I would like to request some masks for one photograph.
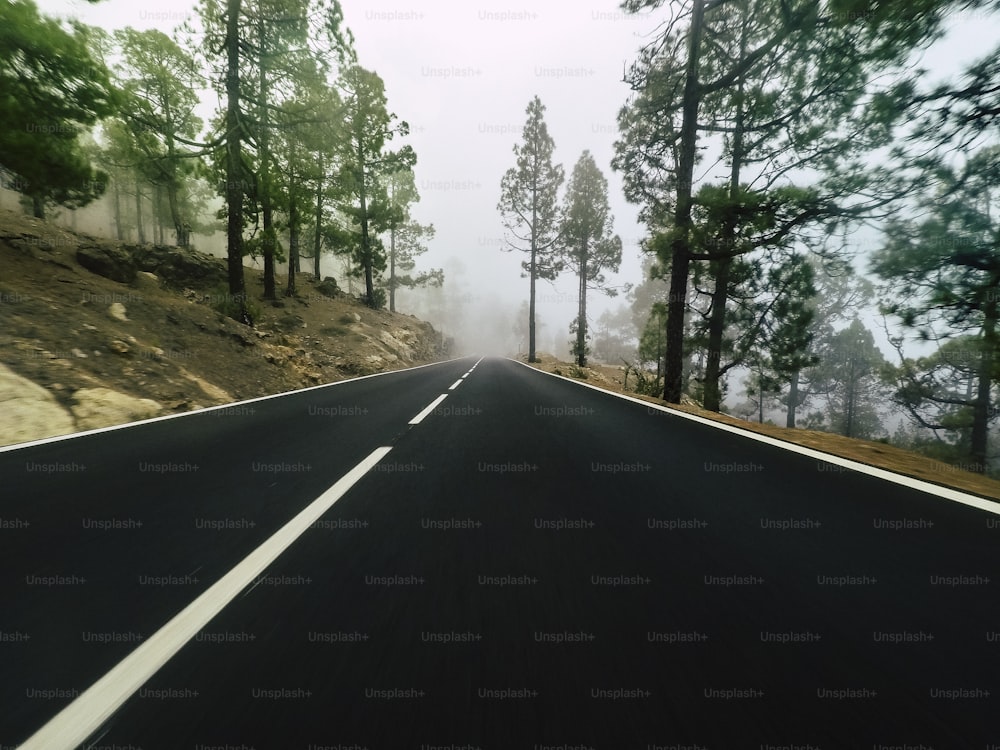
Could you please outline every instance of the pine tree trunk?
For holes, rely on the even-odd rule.
[[[707,410],[719,413],[721,406],[720,378],[722,343],[724,333],[730,273],[732,258],[724,258],[717,261],[711,313],[709,321],[705,374],[703,406]]]
[[[168,183],[167,188],[166,186],[168,202],[175,233],[175,242],[178,247],[187,248],[190,242],[187,230],[185,224],[180,214],[179,205],[176,186]]]
[[[786,427],[791,428],[796,428],[796,410],[798,405],[799,393],[800,370],[796,370],[792,374],[789,387],[789,392],[787,406]]]
[[[671,276],[666,327],[666,358],[664,378],[664,400],[670,403],[680,403],[683,384],[683,367],[684,321],[690,260],[690,239],[693,171],[696,153],[698,111],[700,102],[699,75],[700,46],[704,23],[705,0],[693,0],[691,25],[689,30],[688,55],[682,104],[682,122],[680,131],[679,160],[677,171],[677,192],[674,216],[674,238],[671,244]]]
[[[396,259],[396,223],[394,221],[390,229],[390,243],[389,266],[389,309],[392,313],[396,311],[395,303],[396,281],[395,271]]]
[[[322,194],[323,183],[321,179],[317,181],[315,212],[315,224],[313,256],[314,271],[313,272],[315,281],[320,281],[320,258],[322,246],[322,238],[321,231],[323,207]],[[322,161],[320,165],[322,171]]]
[[[530,278],[529,309],[529,343],[528,362],[532,363],[537,361],[536,354],[536,337],[535,320],[536,298],[536,255],[534,242],[533,240],[531,249],[529,274]]]
[[[529,277],[530,281],[529,306],[529,345],[528,362],[533,363],[537,361],[536,352],[536,339],[535,316],[536,306],[537,244],[537,191],[532,192],[532,215],[531,224]]]
[[[136,179],[135,201],[137,233],[137,242],[145,245],[146,241],[142,213],[142,195],[138,179]]]
[[[263,19],[258,34],[260,49],[260,67],[259,98],[260,126],[259,142],[260,150],[260,193],[262,216],[262,253],[264,260],[264,282],[263,299],[276,300],[275,266],[276,238],[273,226],[273,208],[271,195],[269,111],[268,106],[269,88],[268,71],[264,60],[267,54],[264,42]]]
[[[585,247],[583,258],[581,262],[579,278],[579,296],[578,313],[577,336],[577,363],[579,367],[583,367],[587,365],[586,352],[586,304],[587,251]]]
[[[114,181],[113,204],[113,209],[116,237],[118,241],[123,241],[124,237],[120,199],[120,192],[117,180]]]
[[[162,202],[162,187],[157,183],[154,187],[153,205],[154,209],[154,242],[159,245],[164,245],[164,230],[162,216],[160,211]]]
[[[375,308],[374,284],[373,279],[373,261],[370,240],[369,225],[367,213],[367,200],[366,191],[362,187],[360,198],[361,212],[362,216],[361,231],[363,267],[365,280],[365,291],[367,303],[369,307]]]
[[[289,258],[287,280],[286,296],[294,297],[296,293],[296,274],[298,270],[300,233],[298,204],[294,192],[294,186],[290,185],[289,190],[290,195],[289,210],[289,228],[290,232],[289,243]]]
[[[849,372],[849,377],[845,394],[844,434],[848,437],[853,437],[854,432],[855,410],[857,396],[856,392],[857,380],[855,377],[855,362],[852,360]]]
[[[240,159],[241,145],[240,127],[239,22],[241,0],[227,0],[227,34],[226,38],[227,64],[226,88],[227,94],[226,119],[227,235],[227,261],[229,292],[236,318],[246,324],[253,325],[247,310],[243,268],[242,228],[243,178]]]
[[[664,356],[665,340],[665,336],[660,336],[658,332],[657,336],[656,371],[656,381],[658,386],[664,375],[664,370],[665,360]]]
[[[366,304],[371,308],[375,308],[373,269],[373,263],[369,225],[365,165],[365,156],[362,139],[359,135],[357,139],[357,158],[360,171],[359,188],[359,196],[361,219],[361,257],[365,283]]]
[[[186,223],[181,215],[178,196],[177,159],[173,130],[174,117],[167,99],[164,103],[164,112],[166,121],[170,124],[165,135],[166,161],[164,169],[166,176],[165,184],[170,214],[170,218],[174,228],[176,246],[184,248],[189,247],[189,231]]]
[[[984,306],[984,318],[976,399],[973,408],[973,421],[970,444],[970,456],[973,470],[977,473],[986,473],[988,461],[988,424],[991,406],[992,378],[997,340],[996,329],[998,317],[998,305],[996,295],[996,282],[987,295],[987,301]]]

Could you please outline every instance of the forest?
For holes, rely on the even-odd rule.
[[[621,255],[607,229],[606,183],[578,163],[561,206],[556,196],[564,177],[537,101],[530,105],[516,164],[504,178],[501,205],[513,248],[528,254],[523,266],[531,281],[529,360],[535,357],[534,314],[535,281],[569,270],[579,279],[579,310],[571,349],[581,367],[590,353],[603,362],[624,364],[640,392],[764,422],[781,413],[784,424],[893,443],[974,472],[985,473],[997,462],[989,447],[997,411],[1000,232],[996,204],[1000,163],[996,126],[1000,108],[1000,49],[989,50],[951,82],[928,84],[929,72],[913,64],[957,15],[995,17],[997,2],[922,0],[910,2],[755,0],[625,0],[627,13],[660,12],[659,24],[624,76],[631,93],[621,112],[612,168],[622,175],[628,201],[638,206],[645,231],[643,278],[626,289],[628,303],[605,312],[587,328],[586,291],[602,287],[601,269],[616,269]],[[744,373],[744,402],[725,404],[734,373]],[[855,237],[865,230],[877,237],[874,250],[861,257]],[[872,326],[881,326],[894,352],[889,358],[875,343]],[[925,354],[905,355],[903,342],[918,342]],[[877,309],[877,318],[865,320],[865,307]],[[885,424],[894,415],[898,420],[891,435]]]
[[[341,255],[371,307],[394,306],[398,287],[443,283],[440,269],[415,273],[416,260],[435,228],[412,220],[409,208],[420,199],[412,173],[417,157],[411,146],[391,147],[408,134],[409,126],[389,110],[382,78],[361,65],[338,2],[303,0],[206,0],[197,4],[196,20],[184,22],[170,35],[158,30],[119,29],[112,33],[76,22],[67,24],[41,15],[32,0],[18,0],[0,9],[5,32],[0,44],[0,95],[4,103],[6,125],[0,133],[0,162],[5,187],[19,192],[26,207],[39,219],[55,206],[76,209],[107,193],[112,204],[116,238],[189,247],[194,233],[208,233],[224,221],[230,282],[219,304],[231,317],[252,324],[255,301],[248,298],[242,269],[246,255],[263,260],[264,300],[276,300],[275,263],[288,262],[286,295],[295,295],[296,274],[309,260],[317,277],[322,253]],[[201,94],[216,91],[224,105],[209,123],[197,116]]]
[[[605,168],[585,149],[569,170],[556,163],[542,99],[529,100],[513,163],[500,180],[496,209],[505,230],[501,250],[519,258],[528,289],[515,329],[524,330],[529,361],[537,358],[536,284],[568,273],[577,287],[568,350],[580,368],[591,359],[623,368],[637,390],[675,404],[686,398],[710,411],[892,443],[979,473],[993,473],[1000,366],[1000,229],[996,205],[1000,180],[1000,48],[983,51],[976,61],[944,83],[916,63],[956,16],[997,18],[997,0],[624,0],[621,10],[645,18],[644,42],[624,71],[613,159]],[[382,78],[362,65],[338,0],[198,0],[195,16],[170,33],[126,28],[112,32],[44,16],[31,0],[13,0],[0,6],[0,179],[36,218],[103,198],[112,205],[116,238],[189,247],[197,233],[224,227],[229,276],[221,310],[251,326],[257,304],[296,294],[296,272],[319,275],[322,255],[338,256],[370,307],[395,309],[398,290],[429,287],[428,299],[448,300],[442,269],[417,269],[436,227],[415,220],[417,152],[404,142],[411,126],[390,111]],[[618,175],[644,226],[642,277],[619,283],[622,244],[609,209],[607,167]],[[263,263],[263,299],[248,294],[243,264],[247,255]],[[591,292],[622,296],[626,302],[595,317],[587,303]],[[207,122],[197,115],[202,91],[213,91],[222,105]],[[287,263],[285,289],[277,289],[278,263]],[[872,238],[873,250],[860,254],[858,236]],[[875,344],[878,327],[893,351]]]

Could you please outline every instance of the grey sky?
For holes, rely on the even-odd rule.
[[[409,5],[345,6],[346,20],[355,32],[361,63],[376,69],[385,80],[390,104],[414,128],[411,140],[419,156],[417,179],[422,196],[419,215],[437,227],[433,263],[452,255],[463,258],[469,281],[476,280],[516,304],[527,295],[527,281],[520,278],[520,254],[499,251],[503,230],[496,208],[501,176],[513,163],[512,145],[520,139],[528,101],[537,94],[547,108],[546,119],[556,146],[556,158],[568,174],[584,149],[589,149],[609,180],[615,228],[624,241],[626,258],[620,276],[627,281],[638,276],[638,243],[642,231],[635,221],[636,210],[621,198],[620,179],[610,170],[617,114],[629,91],[621,81],[624,65],[631,60],[650,22],[624,15],[613,2],[602,0],[481,5],[427,0]],[[575,312],[575,284],[567,274],[553,285],[540,285],[539,316],[554,328],[559,327],[569,339],[568,325]]]

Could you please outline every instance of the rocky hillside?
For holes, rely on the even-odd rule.
[[[125,245],[78,234],[17,213],[0,209],[0,444],[7,444],[220,404],[437,360],[446,355],[441,337],[430,325],[410,316],[372,310],[338,290],[333,279],[318,283],[307,273],[297,276],[299,296],[268,302],[260,300],[263,286],[260,272],[246,269],[247,286],[259,309],[253,329],[239,324],[219,312],[225,299],[225,264],[220,258],[166,247]]]

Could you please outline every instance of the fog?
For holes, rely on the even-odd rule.
[[[622,78],[637,49],[654,34],[661,15],[629,16],[612,0],[545,1],[519,5],[432,0],[393,3],[343,0],[345,21],[355,35],[360,64],[377,72],[385,80],[389,109],[411,125],[410,143],[417,153],[416,182],[422,198],[412,213],[419,222],[433,224],[437,233],[416,269],[444,268],[445,289],[398,293],[397,309],[429,319],[455,339],[456,353],[479,351],[510,354],[527,348],[519,313],[528,296],[528,280],[521,277],[521,252],[504,253],[503,227],[496,207],[501,176],[513,163],[512,146],[520,140],[528,101],[537,93],[546,107],[546,121],[556,146],[555,158],[568,175],[583,149],[589,149],[607,178],[615,231],[622,238],[624,250],[620,273],[607,275],[612,286],[640,280],[640,241],[645,231],[636,221],[636,208],[623,199],[620,177],[609,168],[617,133],[616,114],[630,93]],[[92,4],[79,0],[39,0],[42,11],[110,29],[126,27],[157,28],[168,33],[185,20],[195,21],[193,0],[164,0],[156,3],[110,0]],[[996,18],[969,13],[956,16],[946,37],[913,62],[928,70],[928,80],[947,78],[990,49],[998,34]],[[568,357],[569,325],[576,312],[576,282],[568,273],[552,283],[538,282],[538,349]],[[112,235],[106,198],[74,219],[62,210],[62,222],[96,234]],[[854,236],[857,271],[866,272],[866,255],[879,244],[878,232],[869,227]],[[589,320],[624,302],[594,292],[589,298]],[[220,255],[225,253],[223,234],[194,236],[195,247]],[[344,282],[342,260],[324,255],[322,272]],[[864,317],[887,356],[891,355],[873,308]],[[201,116],[208,121],[218,105],[215,93],[205,92]],[[16,205],[16,196],[5,194],[3,206]]]
[[[431,293],[399,293],[399,311],[421,313],[455,336],[457,351],[517,352],[513,318],[528,295],[528,280],[521,278],[522,253],[503,253],[503,230],[496,207],[501,176],[513,163],[512,146],[520,140],[528,102],[536,93],[547,107],[546,119],[556,146],[555,158],[568,174],[584,149],[590,149],[607,178],[616,231],[622,238],[625,251],[620,275],[608,275],[614,285],[638,278],[641,229],[635,222],[636,210],[622,199],[620,180],[610,167],[618,111],[629,93],[621,74],[652,25],[649,20],[625,15],[611,2],[535,3],[515,11],[510,6],[421,1],[405,5],[344,2],[345,22],[354,31],[360,64],[374,70],[385,80],[389,109],[411,125],[410,143],[417,153],[416,182],[422,198],[412,211],[419,222],[433,224],[437,232],[417,269],[444,268],[446,294],[459,299],[450,311],[457,319],[443,319]],[[41,11],[106,28],[157,28],[167,33],[193,15],[194,2],[135,3],[128,0],[106,0],[97,4],[41,0]],[[568,354],[569,325],[576,312],[575,282],[568,274],[553,283],[539,282],[538,311],[540,349]],[[76,219],[80,230],[112,236],[107,197]],[[224,236],[195,236],[196,248],[224,255]],[[343,279],[341,261],[324,255],[322,273]],[[201,116],[208,120],[218,103],[209,92]],[[594,320],[607,304],[594,293],[591,308]]]

